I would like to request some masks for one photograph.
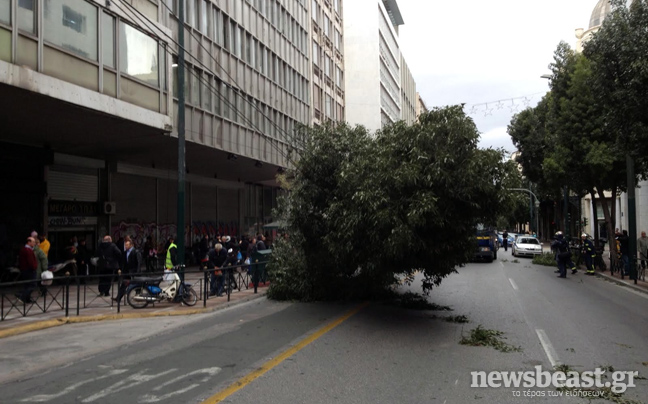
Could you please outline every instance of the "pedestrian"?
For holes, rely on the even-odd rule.
[[[90,252],[87,247],[86,239],[82,237],[78,240],[77,255],[77,267],[80,269],[79,274],[86,277],[89,276]],[[85,284],[86,278],[81,279],[81,284]]]
[[[37,272],[36,279],[41,279],[42,272],[48,270],[48,261],[47,257],[44,252],[40,247],[40,239],[35,237],[34,253],[36,257],[37,261]],[[41,283],[39,287],[42,296],[47,292],[47,287]]]
[[[27,238],[26,243],[20,250],[18,264],[20,272],[19,281],[34,281],[36,278],[36,273],[38,266],[37,258],[34,252],[34,247],[36,242],[34,238],[30,236]],[[31,297],[31,293],[35,285],[35,282],[28,282],[24,284],[22,292],[16,295],[20,302],[25,303],[33,303]]]
[[[71,270],[73,276],[76,277],[77,275],[78,250],[78,244],[77,237],[73,235],[70,239],[67,245],[64,250],[64,257],[66,261],[70,261],[69,268],[68,270]]]
[[[40,241],[40,246],[39,244],[40,249],[44,252],[47,257],[50,249],[50,243],[48,239],[47,238],[47,233],[43,232],[42,234],[37,237]]]
[[[102,242],[99,246],[98,250],[99,256],[97,268],[100,277],[98,286],[99,294],[102,296],[110,296],[110,291],[112,280],[114,275],[120,267],[122,254],[118,247],[113,243],[110,235],[105,235]]]
[[[177,264],[177,245],[174,244],[175,239],[172,235],[168,240],[169,243],[166,254],[165,269],[169,271],[173,269]]]
[[[247,235],[243,235],[241,238],[239,245],[240,247],[240,251],[242,255],[242,260],[243,262],[249,257],[248,252],[249,247],[250,243]]]
[[[267,248],[265,242],[266,239],[264,235],[260,233],[257,236],[257,240],[256,247],[257,251],[264,250],[268,249]]]
[[[645,270],[646,268],[646,263],[648,259],[648,238],[645,231],[641,231],[641,236],[637,241],[637,247],[639,252],[639,256],[641,260],[641,268]]]
[[[112,298],[113,301],[118,302],[122,299],[130,282],[131,276],[141,272],[142,259],[141,254],[134,246],[132,239],[128,236],[124,240],[124,253],[122,257],[122,281],[119,287],[118,292],[116,297]]]
[[[508,247],[508,237],[509,235],[506,229],[505,229],[502,235],[502,243],[505,251],[507,251]]]
[[[586,275],[594,275],[595,271],[594,270],[593,262],[596,255],[595,247],[592,241],[588,238],[586,232],[581,235],[582,242],[582,246],[581,253],[585,260],[586,268]]]
[[[155,264],[157,260],[157,251],[153,242],[151,236],[148,236],[144,245],[144,251],[146,267],[146,272],[153,272],[155,269]]]
[[[213,249],[209,251],[210,265],[210,291],[209,296],[221,296],[223,292],[223,275],[222,268],[227,258],[227,253],[224,249],[222,244],[216,243]]]
[[[623,263],[623,267],[624,275],[627,276],[629,275],[629,239],[627,230],[623,230],[620,236],[616,236],[619,243],[619,250],[621,255],[621,259]]]
[[[566,270],[570,256],[570,251],[569,246],[562,233],[563,232],[557,232],[554,240],[551,245],[552,250],[556,251],[556,255],[559,273],[558,277],[562,278],[566,278]]]

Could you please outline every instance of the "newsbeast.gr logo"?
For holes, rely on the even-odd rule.
[[[538,365],[535,370],[523,371],[493,371],[489,372],[481,371],[472,371],[471,387],[484,388],[497,388],[501,387],[514,388],[545,388],[549,387],[575,389],[610,388],[612,392],[619,394],[624,392],[630,387],[635,387],[634,378],[639,375],[637,371],[610,371],[611,381],[607,380],[606,369],[596,368],[592,371],[585,371],[581,373],[574,371],[565,372],[561,371],[551,371],[542,370],[542,366]]]

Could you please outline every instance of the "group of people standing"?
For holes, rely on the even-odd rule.
[[[225,282],[235,283],[233,271],[222,272],[224,268],[240,265],[249,264],[249,259],[255,251],[267,250],[266,239],[263,233],[250,238],[246,235],[242,236],[240,240],[228,235],[224,236],[217,235],[212,241],[208,236],[204,236],[200,243],[200,267],[210,271],[210,296],[221,296],[223,293]]]
[[[144,250],[147,260],[143,259],[142,251],[136,247],[133,240],[130,236],[126,236],[123,240],[123,251],[117,244],[113,243],[111,235],[105,235],[98,248],[97,257],[97,272],[99,276],[98,290],[100,295],[105,296],[110,296],[110,291],[113,280],[121,269],[122,281],[120,284],[117,295],[111,299],[118,302],[122,299],[130,282],[130,277],[141,273],[144,265],[149,269],[149,258],[152,257],[150,249],[154,248],[150,237],[148,237]],[[170,271],[177,265],[177,247],[174,237],[169,237],[165,249],[166,258],[165,261],[165,270]],[[157,249],[154,256],[157,257]]]

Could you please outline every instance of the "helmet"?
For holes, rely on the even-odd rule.
[[[562,231],[559,231],[555,233],[556,236],[560,236],[563,235]]]
[[[581,238],[587,238],[587,234],[586,233],[582,233],[581,236]]]

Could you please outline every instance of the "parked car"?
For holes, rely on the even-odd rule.
[[[512,247],[512,256],[533,256],[542,254],[542,245],[538,239],[532,236],[519,235],[515,240]]]

